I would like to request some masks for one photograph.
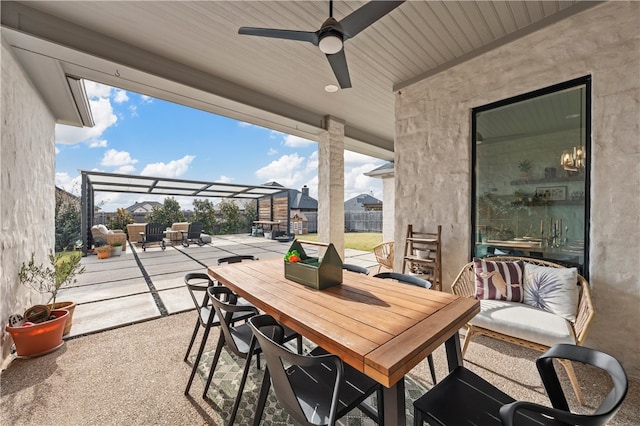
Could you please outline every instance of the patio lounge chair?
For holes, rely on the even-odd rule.
[[[204,226],[202,222],[194,222],[188,225],[188,229],[186,232],[182,231],[182,244],[185,248],[189,246],[189,241],[196,242],[197,246],[202,246],[205,244],[201,237],[201,235]]]
[[[159,243],[163,251],[166,249],[164,238],[164,225],[159,223],[146,223],[145,230],[142,241],[142,247],[143,251],[146,251],[146,248],[149,243]]]

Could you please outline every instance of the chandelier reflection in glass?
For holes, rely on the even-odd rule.
[[[584,168],[585,164],[585,153],[582,146],[574,147],[572,152],[567,150],[564,151],[561,156],[561,164],[564,170],[572,172],[577,172]]]

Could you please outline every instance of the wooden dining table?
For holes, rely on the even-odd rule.
[[[275,319],[331,353],[336,354],[345,362],[383,385],[384,417],[387,425],[404,425],[406,421],[404,376],[444,342],[446,348],[449,372],[462,363],[458,330],[481,310],[477,300],[434,290],[429,290],[343,270],[343,283],[320,291],[284,278],[284,259],[273,259],[209,267],[208,272],[211,277],[238,294]]]

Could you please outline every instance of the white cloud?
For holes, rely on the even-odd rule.
[[[129,108],[132,117],[137,117],[138,115],[137,110],[137,106],[135,105],[130,105]]]
[[[278,151],[276,149],[272,148],[270,148],[267,154],[268,156],[272,156],[278,153]]]
[[[317,173],[318,165],[318,151],[314,151],[309,157],[307,161],[307,168],[316,170],[316,174]]]
[[[82,142],[91,142],[99,139],[106,130],[117,122],[117,117],[114,113],[111,103],[108,97],[106,98],[91,99],[89,101],[95,125],[92,127],[85,127],[81,128],[72,126],[62,125],[56,125],[55,134],[57,143],[68,144],[76,144]]]
[[[96,98],[109,98],[111,94],[112,87],[106,85],[91,81],[87,80],[83,80],[85,87],[85,91],[89,99]]]
[[[222,175],[221,175],[217,182],[225,183],[229,183],[233,181],[234,180],[233,178]]]
[[[287,136],[283,133],[275,130],[271,130],[269,135],[269,139],[273,139],[284,138]]]
[[[148,164],[142,171],[140,175],[164,177],[177,177],[183,175],[188,169],[190,164],[196,156],[187,155],[178,160],[174,160],[167,163],[160,162]]]
[[[134,173],[136,169],[135,168],[133,165],[124,165],[120,167],[113,171],[113,173],[126,174],[130,174]]]
[[[124,90],[116,89],[115,92],[114,98],[114,102],[118,103],[122,103],[128,101],[129,99],[126,91]]]
[[[284,155],[278,159],[273,161],[268,165],[256,171],[255,175],[264,182],[275,181],[286,187],[293,187],[303,180],[305,169],[305,157],[301,157],[296,153],[289,155]]]
[[[292,135],[286,135],[283,142],[285,146],[296,148],[299,147],[305,147],[314,143],[316,142],[296,136]]]
[[[262,182],[275,181],[289,188],[299,189],[304,185],[308,185],[310,196],[317,199],[318,193],[318,150],[305,157],[301,156],[297,153],[282,156],[268,165],[256,171],[256,175]],[[371,178],[363,175],[382,164],[382,160],[356,153],[345,151],[344,196],[346,200],[363,193],[370,194],[382,200],[382,179]]]
[[[125,151],[118,151],[114,149],[109,149],[111,150],[106,151],[101,161],[100,165],[108,167],[115,167],[135,164],[139,161],[130,157],[130,153]]]
[[[89,147],[92,148],[103,148],[108,146],[108,144],[107,140],[103,139],[101,140],[94,140],[89,143]]]
[[[60,172],[55,174],[55,185],[74,195],[79,196],[81,192],[81,176],[79,175],[73,178],[66,173]]]
[[[364,193],[371,194],[378,199],[382,199],[382,180],[363,175],[383,164],[383,161],[369,156],[349,151],[345,151],[344,155],[345,169],[345,200]]]
[[[144,103],[151,103],[153,102],[153,98],[149,96],[144,95],[140,95],[143,104]]]

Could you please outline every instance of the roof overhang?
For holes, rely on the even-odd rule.
[[[394,176],[394,162],[388,162],[364,174],[366,176],[376,178],[388,178]]]
[[[64,66],[59,60],[30,49],[33,42],[27,42],[30,36],[22,35],[16,31],[2,27],[2,34],[8,39],[14,54],[28,76],[42,97],[45,103],[55,117],[57,123],[81,127],[92,127],[94,123],[92,115],[82,79],[67,72]],[[16,47],[16,40],[21,40],[20,47]]]
[[[152,195],[218,198],[254,199],[289,191],[289,188],[258,185],[247,185],[216,182],[197,181],[158,177],[118,174],[80,170],[84,182],[85,178],[93,191],[98,192],[132,193]]]

